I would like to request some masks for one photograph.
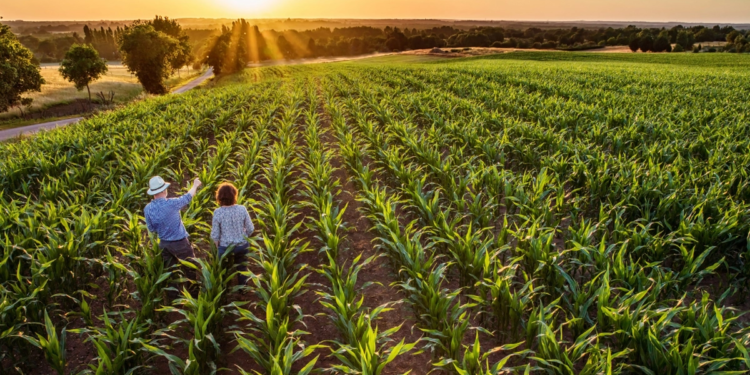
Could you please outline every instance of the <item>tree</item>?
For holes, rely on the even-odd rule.
[[[225,60],[229,50],[229,44],[231,36],[231,33],[226,26],[222,26],[222,33],[214,38],[210,45],[211,46],[208,50],[203,60],[205,64],[213,68],[214,75],[219,75],[224,72]]]
[[[162,32],[156,31],[152,25],[148,23],[137,22],[125,28],[119,42],[119,48],[122,54],[122,61],[129,71],[134,73],[146,91],[153,94],[163,94],[168,92],[164,82],[170,75],[172,68],[171,59],[180,47],[180,42]]]
[[[728,34],[726,35],[726,39],[727,43],[735,43],[739,41],[740,40],[735,40],[739,38],[740,39],[742,38],[742,34],[739,32],[735,30],[733,30]]]
[[[63,78],[73,83],[77,90],[81,91],[84,87],[88,90],[89,102],[91,102],[91,94],[89,85],[100,78],[108,69],[105,60],[101,58],[96,50],[91,45],[85,44],[84,45],[74,44],[66,53],[59,70]]]
[[[279,50],[285,59],[293,59],[297,58],[297,54],[295,49],[293,45],[288,40],[284,35],[280,35],[277,40],[277,46]]]
[[[167,17],[156,16],[150,23],[156,31],[162,32],[178,41],[178,46],[169,59],[172,70],[178,70],[188,64],[191,59],[191,47],[189,42],[189,38],[183,30],[180,24],[173,20],[171,20]]]
[[[54,40],[56,52],[54,56],[57,61],[61,61],[64,57],[66,52],[75,44],[79,44],[83,42],[78,35],[74,33],[73,36],[66,36],[55,38]]]
[[[206,46],[199,60],[214,69],[215,75],[236,72],[246,67],[249,62],[255,62],[269,59],[267,44],[263,35],[259,30],[257,26],[251,25],[243,18],[233,22],[231,28],[222,25],[221,33],[213,37]],[[297,49],[293,48],[290,42],[282,50],[296,55]],[[282,40],[282,45],[286,44]],[[317,50],[320,51],[320,45]]]
[[[684,30],[680,30],[682,31],[679,31],[676,37],[676,44],[682,46],[685,50],[689,49],[693,49],[692,48],[694,41],[694,37],[692,33],[688,31]]]
[[[45,39],[38,44],[38,49],[37,47],[38,52],[45,56],[52,57],[54,57],[57,51],[57,47],[52,39]]]
[[[40,43],[40,40],[36,37],[32,35],[24,35],[19,37],[18,38],[18,39],[24,46],[33,51],[33,50],[37,50]]]
[[[422,35],[415,35],[408,38],[408,48],[413,49],[418,49],[427,48],[424,44],[424,39]]]
[[[640,38],[636,37],[635,37],[631,39],[629,43],[629,48],[630,48],[632,52],[636,52],[639,50],[640,46]]]
[[[710,29],[704,28],[700,30],[695,34],[695,40],[699,42],[713,41],[715,38],[714,31]]]
[[[30,91],[41,91],[41,85],[46,83],[41,75],[39,66],[34,59],[33,53],[21,44],[7,25],[0,25],[0,78],[0,112],[5,112],[10,108],[20,104],[27,105],[31,103],[31,98],[22,98],[21,95]]]
[[[671,45],[667,36],[661,35],[654,41],[653,45],[653,49],[651,49],[655,52],[664,52],[666,51],[671,52]]]
[[[400,51],[406,49],[408,46],[408,39],[397,27],[393,29],[386,27],[386,33],[387,39],[385,44],[387,48],[391,51]]]
[[[477,33],[466,33],[456,34],[450,37],[448,41],[449,46],[460,47],[487,47],[491,45],[489,38],[485,34]]]
[[[654,37],[649,34],[646,35],[640,38],[639,45],[640,50],[643,52],[653,51],[654,45]]]
[[[310,37],[307,47],[308,57],[317,57],[318,55],[318,48],[316,44],[315,39],[311,38]]]

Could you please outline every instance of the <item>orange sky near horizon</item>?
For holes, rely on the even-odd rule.
[[[262,0],[122,0],[114,2],[104,2],[96,0],[1,0],[0,15],[6,20],[50,21],[61,20],[119,20],[146,19],[158,14],[174,18],[320,18],[373,18],[507,20],[571,21],[577,20],[628,21],[672,21],[718,23],[750,23],[750,0],[509,0]]]

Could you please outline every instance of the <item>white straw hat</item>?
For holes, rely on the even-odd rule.
[[[171,184],[165,182],[161,177],[155,176],[150,179],[149,184],[149,189],[147,192],[148,195],[155,195],[160,193],[166,190]]]

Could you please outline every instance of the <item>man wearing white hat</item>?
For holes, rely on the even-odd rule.
[[[186,230],[182,221],[180,211],[190,204],[198,189],[202,184],[198,178],[195,179],[191,188],[188,193],[178,198],[168,199],[168,188],[170,184],[165,182],[161,177],[157,176],[150,179],[147,194],[153,196],[153,200],[144,208],[144,214],[148,230],[157,234],[160,240],[159,246],[162,250],[165,267],[171,267],[181,260],[190,261],[195,255]],[[170,293],[173,298],[174,293]]]

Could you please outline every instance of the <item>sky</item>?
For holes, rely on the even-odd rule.
[[[723,23],[750,23],[750,0],[119,0],[115,1],[99,0],[0,0],[0,15],[6,20],[50,21],[61,20],[126,20],[152,18],[156,14],[176,18],[361,18],[365,19],[384,18],[422,19],[521,20],[552,21],[669,21]]]

